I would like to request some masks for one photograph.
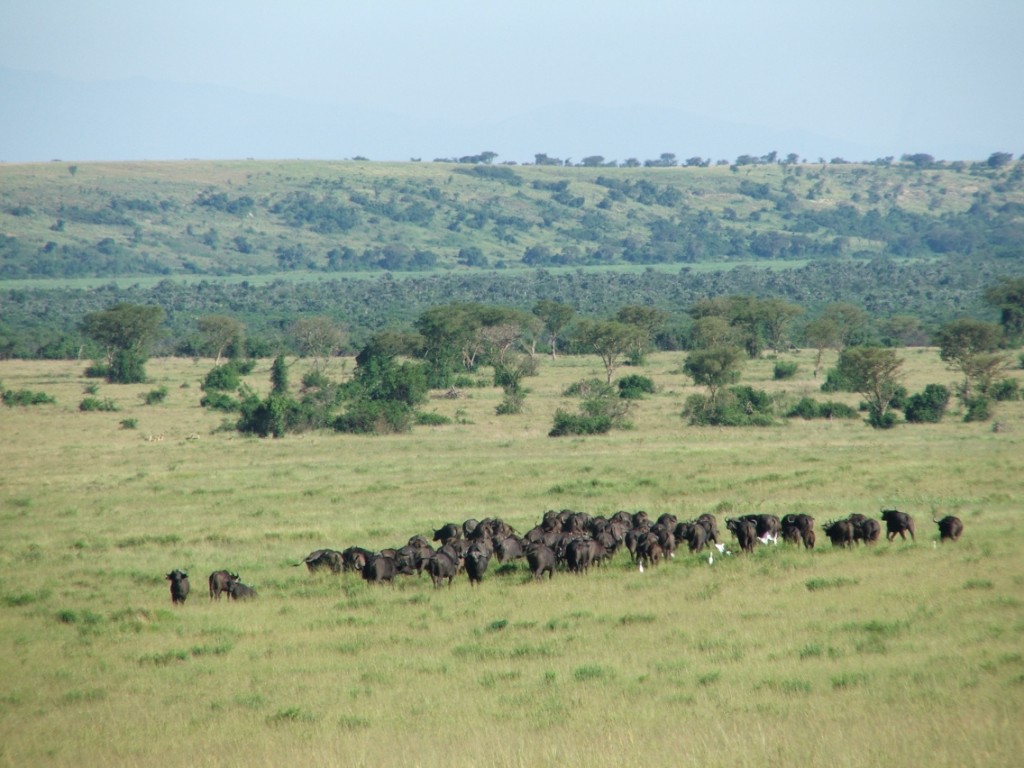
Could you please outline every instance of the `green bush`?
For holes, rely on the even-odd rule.
[[[945,386],[937,384],[928,384],[923,392],[912,395],[907,399],[904,411],[906,421],[912,423],[938,423],[944,414],[950,399],[950,391]]]
[[[137,419],[133,418],[126,418],[121,421],[120,425],[122,429],[136,429],[138,425]]]
[[[853,383],[837,369],[830,369],[827,373],[826,380],[821,387],[821,391],[826,392],[850,392],[855,391]]]
[[[601,380],[596,378],[592,378],[576,382],[568,386],[563,392],[563,396],[570,397],[583,397],[583,398],[595,396],[602,397],[610,397],[616,395],[612,386]]]
[[[95,397],[87,397],[82,400],[79,406],[79,410],[84,412],[93,411],[98,411],[113,412],[118,410],[116,404],[109,398],[102,400]]]
[[[779,361],[775,363],[773,374],[773,378],[776,380],[785,380],[792,379],[795,375],[798,369],[798,364],[794,362]]]
[[[200,406],[227,412],[235,412],[240,410],[241,405],[239,401],[230,395],[224,392],[213,391],[203,396],[200,401]]]
[[[208,372],[202,383],[202,389],[207,392],[229,392],[237,390],[241,383],[241,372],[232,360],[223,365],[215,367]]]
[[[992,417],[992,400],[988,396],[982,395],[977,395],[970,398],[965,401],[966,411],[964,418],[965,422],[987,421]]]
[[[613,426],[611,417],[606,415],[573,414],[558,408],[555,414],[553,427],[548,434],[553,437],[569,435],[587,435],[607,433]]]
[[[95,361],[85,369],[84,374],[85,378],[99,378],[104,379],[108,376],[109,369],[108,365],[104,362],[99,361]]]
[[[654,394],[655,390],[655,386],[652,380],[648,377],[636,374],[632,374],[620,378],[617,382],[619,393],[619,397],[626,399],[640,399],[647,394]]]
[[[42,392],[35,392],[27,390],[4,390],[1,398],[6,406],[26,406],[44,404],[52,404],[56,402],[55,398]]]
[[[746,386],[737,386],[721,392],[715,402],[708,397],[700,394],[692,395],[688,398],[684,407],[683,416],[688,418],[690,424],[697,426],[770,426],[774,424],[773,405],[771,398],[766,392]]]
[[[448,417],[435,412],[416,412],[414,415],[414,421],[416,425],[429,426],[438,426],[451,424],[453,420]]]
[[[403,433],[410,431],[413,419],[413,410],[407,403],[395,400],[373,400],[361,399],[351,402],[345,413],[335,418],[331,427],[340,432],[358,434],[373,434],[378,435]]]
[[[144,394],[143,396],[143,400],[146,405],[155,405],[164,402],[168,393],[167,387],[162,386],[157,389]]]
[[[1020,385],[1017,379],[1011,378],[1003,378],[996,382],[992,387],[990,391],[991,397],[996,401],[1013,401],[1021,399]]]
[[[855,418],[859,415],[856,409],[845,404],[832,401],[820,402],[808,397],[804,397],[786,413],[786,418],[802,418],[807,420],[823,418]]]

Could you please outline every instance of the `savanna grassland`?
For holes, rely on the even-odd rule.
[[[692,387],[680,371],[682,353],[656,353],[642,369],[659,387],[630,414],[634,428],[587,439],[546,437],[567,384],[604,373],[595,356],[544,360],[520,416],[495,416],[503,393],[494,387],[469,388],[458,399],[434,398],[426,407],[454,420],[394,437],[356,437],[324,432],[261,440],[220,428],[224,416],[199,408],[200,383],[212,360],[150,359],[147,385],[99,385],[119,411],[81,413],[84,364],[71,361],[0,361],[3,387],[47,392],[57,403],[0,410],[0,765],[31,766],[511,766],[656,764],[718,766],[1012,766],[1024,751],[1024,629],[1021,509],[1024,504],[1024,401],[998,403],[993,423],[964,423],[954,407],[941,424],[874,430],[857,420],[794,420],[764,428],[695,428],[679,416]],[[300,562],[313,548],[389,547],[464,518],[501,517],[522,533],[553,508],[609,515],[620,509],[677,515],[805,512],[818,519],[818,548],[762,547],[749,556],[677,555],[675,560],[640,574],[621,552],[605,567],[534,584],[523,566],[490,569],[482,585],[433,589],[427,577],[400,577],[393,587],[371,587],[352,574],[311,576]],[[820,531],[826,521],[858,512],[876,516],[883,506],[914,514],[918,540],[835,551]],[[748,362],[742,382],[789,399],[822,395],[811,376],[812,352],[782,355],[800,364],[794,380],[773,381],[771,359]],[[911,392],[954,379],[933,349],[906,349],[904,383]],[[236,571],[260,592],[253,603],[210,602],[205,577],[220,567]],[[164,574],[176,567],[189,571],[193,592],[184,606],[172,607]],[[959,543],[939,545],[931,517],[961,516],[967,529]],[[254,388],[268,389],[269,360],[248,377]],[[163,403],[145,406],[142,395],[161,385],[169,391]],[[332,363],[334,377],[348,376],[352,361]],[[829,395],[856,405],[857,395]]]

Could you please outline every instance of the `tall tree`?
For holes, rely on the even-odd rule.
[[[1006,356],[997,351],[1002,340],[1002,331],[999,325],[970,318],[963,318],[943,325],[938,334],[941,359],[949,364],[951,368],[963,374],[964,378],[958,392],[959,397],[969,409],[977,393],[986,398],[990,388],[1006,365]]]
[[[1013,343],[1019,343],[1024,337],[1024,278],[1002,277],[999,282],[986,290],[985,295],[985,300],[1000,311],[1000,322],[1007,340]]]
[[[304,357],[309,357],[313,359],[314,369],[318,371],[325,365],[329,359],[339,353],[344,342],[344,333],[330,318],[323,316],[297,319],[289,328],[289,332],[295,342],[300,354]]]
[[[532,311],[543,323],[547,336],[552,358],[556,358],[559,339],[562,333],[574,317],[576,311],[571,307],[549,299],[542,299],[535,304]]]
[[[803,334],[805,343],[816,350],[816,356],[813,375],[816,379],[821,368],[822,360],[826,349],[841,347],[842,335],[842,329],[834,318],[823,315],[808,322],[804,328]]]
[[[215,364],[219,366],[221,358],[230,350],[240,352],[244,346],[245,326],[241,321],[233,317],[225,315],[208,315],[197,319],[197,327],[202,337],[204,351],[214,354]]]
[[[891,411],[891,404],[900,386],[903,358],[898,358],[894,350],[880,347],[856,346],[845,348],[840,354],[837,370],[842,378],[849,383],[851,388],[865,397],[868,403],[869,423],[876,428],[886,428],[894,425],[895,419]]]
[[[583,349],[591,351],[599,356],[606,370],[606,381],[610,385],[614,372],[622,359],[636,344],[637,327],[612,320],[588,320],[581,320],[577,325],[575,335],[578,345]]]
[[[735,346],[719,345],[703,349],[694,350],[689,353],[683,365],[683,371],[693,379],[696,385],[707,387],[709,404],[713,407],[717,402],[719,392],[723,386],[737,382],[739,378],[743,355],[743,351]]]
[[[94,340],[104,348],[108,365],[107,380],[113,383],[139,383],[145,381],[144,365],[147,359],[150,346],[159,335],[164,313],[160,307],[120,303],[108,309],[89,313],[83,318],[81,329],[84,335]]]
[[[656,333],[666,321],[667,313],[654,307],[635,305],[620,307],[614,319],[619,322],[636,328],[636,332],[633,349],[630,355],[634,364],[642,364],[648,346]]]

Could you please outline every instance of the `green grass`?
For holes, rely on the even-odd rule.
[[[316,433],[265,441],[216,430],[223,416],[199,409],[199,382],[213,362],[155,358],[147,367],[151,383],[103,388],[120,412],[80,414],[81,363],[0,361],[4,385],[53,393],[58,403],[45,409],[3,409],[0,462],[0,764],[44,766],[305,764],[366,766],[391,764],[402,753],[420,766],[624,765],[636,760],[714,766],[1016,766],[1024,741],[1019,724],[1024,708],[1021,487],[1024,464],[1024,402],[999,404],[1000,432],[950,416],[941,424],[874,431],[859,421],[793,421],[777,427],[735,430],[688,427],[679,414],[692,388],[679,372],[681,355],[661,353],[640,371],[655,380],[658,392],[637,404],[633,429],[590,438],[546,438],[566,385],[601,372],[596,357],[544,361],[522,416],[494,416],[501,390],[475,387],[458,400],[432,399],[430,409],[467,419],[383,439]],[[316,547],[393,546],[450,522],[498,516],[524,532],[548,509],[567,507],[604,515],[622,509],[679,515],[806,512],[818,518],[818,548],[763,547],[750,556],[687,555],[640,574],[623,555],[581,577],[564,573],[534,584],[522,566],[489,572],[481,585],[433,589],[426,576],[399,579],[392,588],[369,587],[354,575],[309,574],[295,564]],[[835,551],[819,531],[826,520],[892,506],[916,515],[919,541]],[[773,381],[773,359],[747,364],[742,383],[795,397],[816,393],[806,365],[791,380]],[[205,576],[222,567],[237,572],[261,594],[253,603],[210,602]],[[934,350],[905,351],[908,389],[951,379]],[[958,514],[967,527],[959,543],[939,545],[931,515]],[[164,574],[176,567],[188,571],[193,592],[184,606],[172,607]],[[139,396],[166,385],[165,401],[145,406]],[[249,378],[265,390],[270,361],[263,361]],[[125,417],[138,418],[137,430],[119,428]]]

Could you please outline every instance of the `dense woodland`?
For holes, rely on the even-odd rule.
[[[540,299],[565,303],[582,316],[608,318],[623,306],[644,305],[664,310],[668,319],[657,343],[662,347],[685,346],[689,307],[702,298],[742,294],[783,299],[801,307],[806,322],[832,302],[851,302],[869,313],[875,338],[886,342],[891,319],[912,316],[918,321],[917,339],[893,339],[898,343],[924,343],[941,324],[960,316],[998,319],[982,294],[1001,277],[1024,275],[1024,163],[998,152],[982,163],[938,162],[926,155],[908,155],[898,162],[806,164],[772,154],[713,165],[697,157],[677,165],[673,155],[614,168],[591,159],[571,167],[540,154],[534,166],[497,165],[487,152],[451,162],[389,164],[360,161],[0,165],[0,356],[65,357],[91,353],[79,327],[85,314],[122,302],[162,307],[165,330],[155,352],[189,352],[199,316],[224,313],[240,319],[265,353],[289,346],[289,326],[300,316],[325,316],[344,328],[350,352],[380,329],[409,327],[426,308],[461,300],[528,310]],[[795,323],[793,341],[800,343],[800,323]]]

